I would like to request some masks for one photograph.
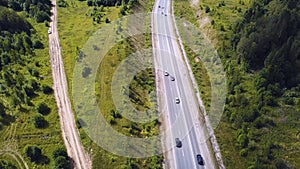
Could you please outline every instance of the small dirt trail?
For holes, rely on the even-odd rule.
[[[75,120],[74,116],[72,112],[70,101],[68,94],[68,88],[67,83],[61,51],[59,40],[59,37],[57,29],[57,15],[56,0],[52,0],[52,4],[53,6],[51,12],[52,12],[51,21],[49,30],[51,31],[49,35],[49,50],[51,61],[52,72],[53,80],[53,86],[55,97],[57,104],[59,113],[61,130],[62,130],[62,134],[67,150],[68,154],[72,159],[74,168],[79,169],[88,169],[92,168],[91,164],[91,159],[89,155],[85,151],[81,144],[78,131],[75,124]]]

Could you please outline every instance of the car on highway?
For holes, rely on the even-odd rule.
[[[160,8],[162,6],[159,5],[158,7]]]
[[[176,146],[176,147],[181,148],[182,147],[182,143],[179,138],[175,138]]]
[[[204,165],[204,161],[202,156],[199,154],[197,154],[196,157],[197,161],[199,165]]]
[[[52,32],[49,28],[48,33],[49,34],[53,33]]]
[[[167,14],[164,15],[167,16]]]
[[[180,100],[177,96],[175,99],[175,103],[178,104],[180,103]]]
[[[164,71],[164,75],[167,76],[170,74],[166,71]]]
[[[175,81],[175,77],[171,76],[170,77],[171,81]]]

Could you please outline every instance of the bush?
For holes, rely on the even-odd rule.
[[[45,115],[49,114],[51,110],[48,106],[48,105],[44,103],[40,103],[37,109],[37,110],[40,114]]]
[[[0,160],[0,169],[17,169],[17,167],[11,163],[4,160]]]
[[[58,0],[58,6],[61,7],[67,7],[68,5],[68,3],[64,0]]]
[[[34,40],[33,43],[33,47],[36,49],[43,49],[44,47],[43,43],[39,40]]]
[[[50,17],[49,16],[46,12],[42,11],[38,11],[36,15],[36,21],[40,23],[46,21],[50,21]]]
[[[35,116],[33,121],[36,128],[46,128],[48,124],[48,123],[44,118],[44,117],[40,115],[37,115]]]
[[[59,157],[55,159],[54,164],[54,169],[71,169],[71,164],[70,160],[69,160],[62,156],[59,156]]]
[[[247,148],[246,150],[245,148],[241,150],[240,153],[241,156],[246,157],[248,154]]]
[[[85,78],[89,76],[89,74],[91,74],[92,69],[88,67],[84,67],[82,74],[83,77]]]
[[[249,142],[248,138],[246,134],[241,134],[239,135],[237,140],[240,146],[244,148],[248,146],[248,140]]]
[[[88,0],[87,3],[88,6],[93,6],[93,1],[92,0]]]
[[[54,169],[71,169],[72,167],[70,160],[70,159],[63,156],[58,156],[58,157],[54,159]]]
[[[52,156],[54,159],[60,156],[67,157],[68,157],[68,155],[65,148],[60,148],[56,149],[53,153]]]
[[[52,94],[53,92],[53,91],[52,87],[45,85],[43,86],[42,87],[43,93],[46,94]]]
[[[39,162],[42,158],[43,157],[42,152],[40,148],[36,146],[29,146],[25,147],[25,152],[26,156],[30,158],[31,162]]]
[[[110,21],[107,17],[105,20],[106,23],[110,23]]]
[[[211,12],[210,11],[210,7],[208,6],[206,6],[205,11],[207,13]]]
[[[71,163],[70,158],[69,158],[65,149],[66,148],[60,148],[56,149],[52,154],[53,159],[54,157],[54,169],[67,169],[71,168]]]

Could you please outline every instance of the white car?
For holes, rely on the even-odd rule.
[[[170,74],[166,71],[164,71],[164,75],[167,76]]]
[[[53,33],[52,32],[49,28],[48,33],[49,34]]]
[[[180,100],[177,96],[175,99],[175,103],[178,104],[180,103]]]

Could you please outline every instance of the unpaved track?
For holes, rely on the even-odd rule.
[[[59,112],[60,122],[62,133],[63,138],[67,149],[68,155],[72,158],[73,162],[74,168],[81,169],[91,169],[91,160],[89,156],[85,151],[81,144],[78,131],[75,124],[75,120],[74,116],[72,112],[70,101],[68,95],[68,90],[66,77],[64,69],[64,66],[61,53],[61,49],[59,43],[59,38],[57,28],[57,15],[56,0],[52,0],[53,7],[52,12],[50,27],[52,34],[49,34],[49,50],[51,61],[53,81],[53,86],[55,97],[57,104]]]

